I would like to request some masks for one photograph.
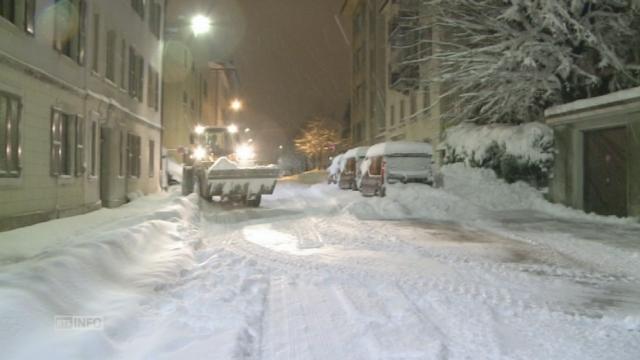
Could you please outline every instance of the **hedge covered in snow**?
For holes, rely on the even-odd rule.
[[[462,162],[473,167],[491,168],[501,177],[510,182],[521,180],[537,186],[545,186],[547,182],[554,155],[553,147],[554,143],[552,129],[541,123],[534,122],[520,125],[492,124],[488,125],[480,125],[465,123],[449,128],[446,132],[443,145],[446,152],[444,163],[457,163]]]

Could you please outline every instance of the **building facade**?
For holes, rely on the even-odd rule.
[[[113,207],[126,203],[130,193],[151,193],[160,190],[161,108],[164,1],[158,0],[70,0],[58,1],[36,0],[3,1],[0,13],[0,149],[0,230],[60,217],[77,214],[102,207]]]
[[[433,80],[439,75],[437,61],[428,58],[434,51],[438,51],[437,44],[440,32],[427,7],[417,0],[346,0],[343,6],[342,13],[352,20],[352,81],[351,114],[352,141],[354,145],[370,145],[385,141],[405,140],[429,142],[436,148],[440,142],[444,126],[443,115],[446,105],[440,83]]]
[[[190,136],[196,125],[211,126],[224,126],[234,120],[230,105],[237,93],[239,82],[235,68],[231,62],[211,60],[215,57],[210,51],[211,35],[207,33],[194,36],[184,14],[197,14],[199,9],[192,3],[169,1],[167,9],[166,41],[164,57],[163,112],[163,143],[169,157],[173,160],[179,162],[183,160],[184,151],[190,144]]]

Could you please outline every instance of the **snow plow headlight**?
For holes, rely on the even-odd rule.
[[[194,149],[193,156],[194,159],[200,161],[206,158],[207,153],[205,148],[201,146],[198,146],[198,147]]]
[[[245,145],[241,145],[236,148],[236,155],[239,161],[240,160],[252,160],[255,158],[255,154],[254,147],[250,145],[244,144]]]

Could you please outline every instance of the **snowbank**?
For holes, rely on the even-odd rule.
[[[386,155],[403,154],[426,154],[433,155],[433,150],[430,144],[422,142],[398,141],[396,142],[388,142],[376,144],[369,148],[366,155],[368,157],[374,157]]]
[[[617,224],[634,224],[636,219],[626,218],[606,217],[593,214],[587,214],[579,210],[548,202],[540,191],[522,182],[509,184],[497,177],[491,169],[472,168],[459,163],[445,166],[441,169],[444,179],[444,188],[438,189],[423,185],[413,184],[404,185],[400,184],[388,186],[386,198],[361,199],[350,204],[344,209],[360,218],[377,219],[423,218],[437,220],[462,221],[493,220],[495,213],[519,210],[535,211],[559,218],[601,222]]]
[[[177,162],[170,158],[169,158],[167,162],[167,170],[172,179],[176,181],[181,183],[183,178],[183,173],[182,164],[177,163]]]
[[[447,160],[453,162],[463,161],[467,163],[484,164],[494,155],[491,151],[496,145],[507,154],[527,163],[542,164],[551,161],[553,157],[553,132],[551,128],[541,123],[529,123],[521,125],[513,125],[495,124],[479,126],[474,124],[461,124],[446,130],[446,138],[443,145],[447,150],[447,157],[453,157]]]
[[[154,292],[158,286],[175,281],[182,270],[193,265],[193,244],[183,240],[183,235],[196,211],[196,197],[175,199],[165,207],[139,214],[136,225],[126,226],[119,222],[96,229],[90,224],[78,224],[77,239],[67,240],[72,245],[55,248],[50,246],[57,241],[51,234],[37,230],[50,228],[55,222],[25,228],[43,237],[35,243],[48,247],[28,249],[34,256],[17,258],[5,250],[0,256],[4,264],[0,277],[0,318],[3,324],[0,334],[0,344],[5,358],[112,358],[126,342],[129,333],[136,330],[137,323],[130,315],[139,311],[139,301],[146,295]],[[98,316],[105,329],[100,331],[82,330],[63,330],[55,320],[57,316]],[[21,230],[0,234],[0,242],[8,241],[25,231]],[[71,219],[77,222],[86,220],[84,215]],[[147,217],[154,220],[143,221]]]

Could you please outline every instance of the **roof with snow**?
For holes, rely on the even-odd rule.
[[[369,147],[358,147],[349,150],[344,154],[344,158],[346,159],[358,157],[361,158],[366,156],[368,151]]]
[[[380,143],[370,147],[367,153],[366,157],[373,157],[387,155],[412,154],[424,154],[433,155],[433,150],[430,144],[422,142],[400,141],[390,142]]]
[[[640,87],[636,87],[630,89],[619,91],[605,95],[576,101],[569,103],[552,107],[545,111],[545,117],[554,117],[594,108],[636,101],[640,101]]]

